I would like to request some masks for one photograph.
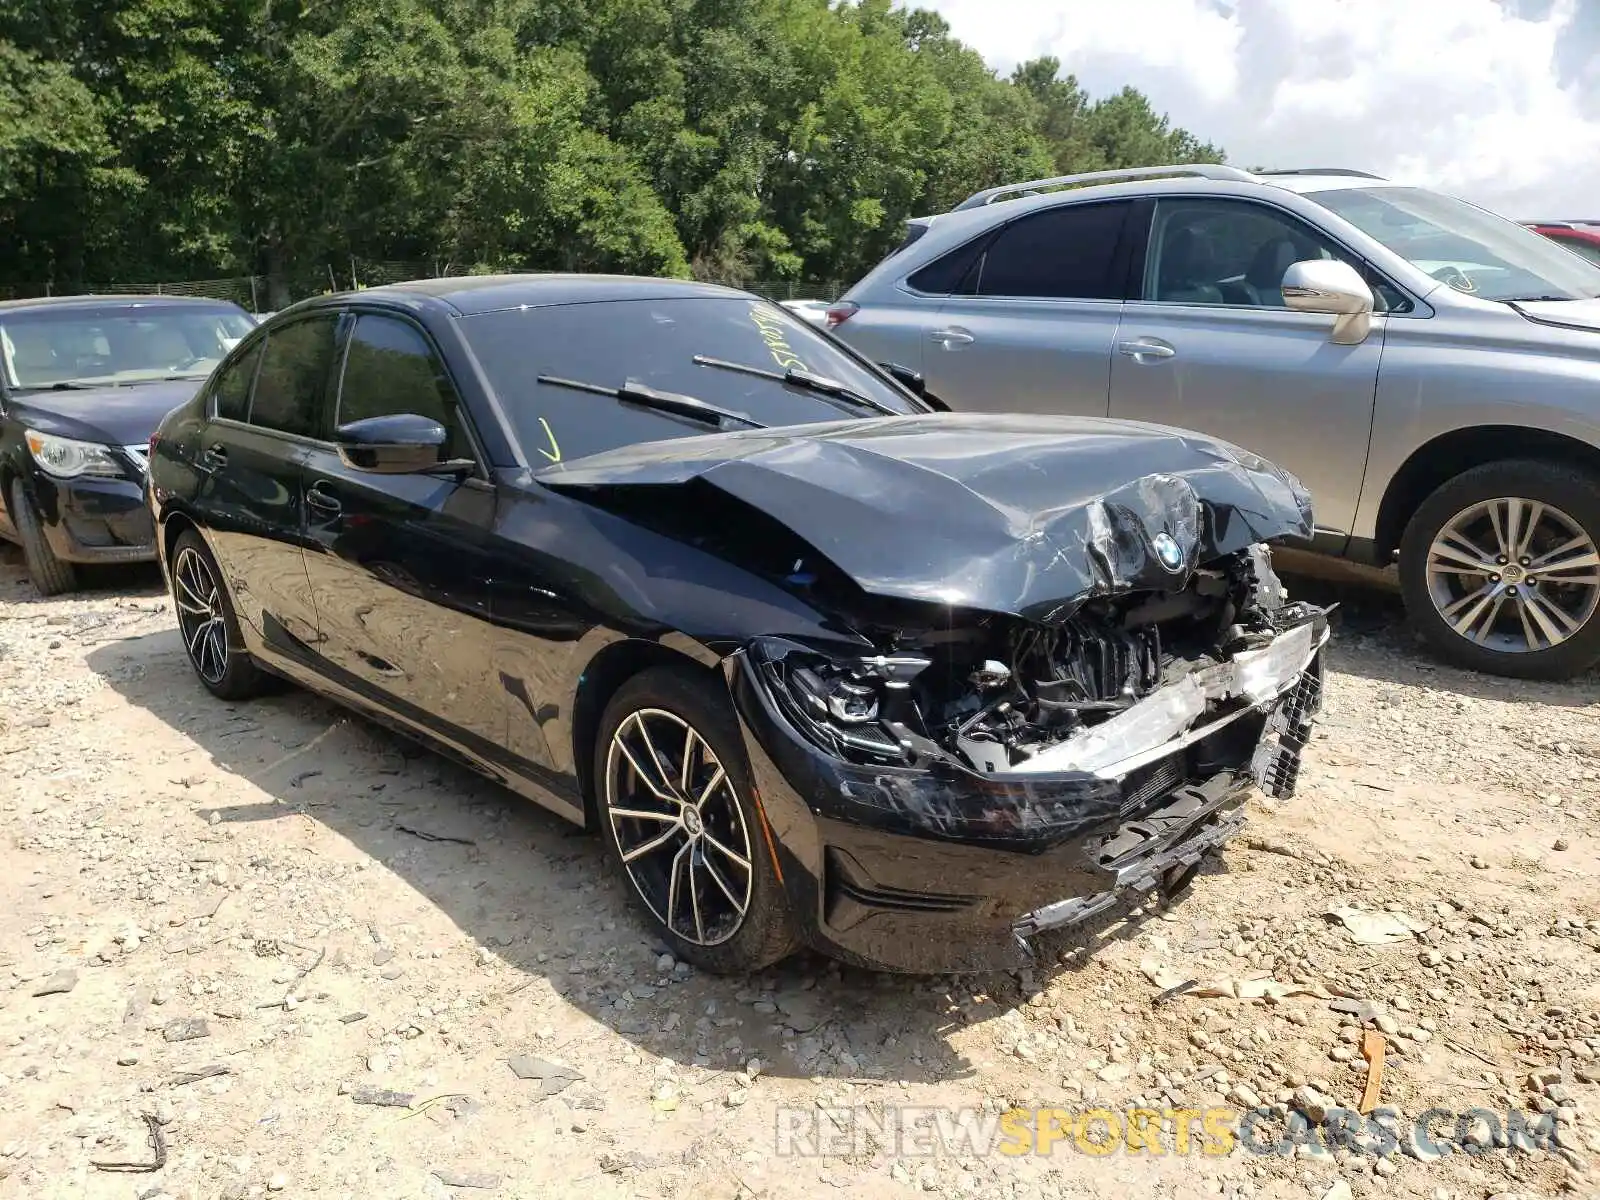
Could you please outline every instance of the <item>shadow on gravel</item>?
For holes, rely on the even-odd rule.
[[[164,594],[164,587],[158,566],[151,562],[119,565],[77,565],[76,570],[80,587],[73,595],[92,595],[102,593],[122,593],[131,597],[148,598]],[[0,541],[0,570],[4,571],[0,583],[0,604],[26,606],[58,601],[70,597],[41,598],[27,577],[21,548],[8,542]]]
[[[920,1082],[966,1078],[974,1069],[950,1044],[949,1035],[971,1023],[992,1021],[1020,1004],[1053,975],[1081,969],[1090,959],[1080,952],[1064,967],[1053,960],[1069,943],[1055,943],[1032,979],[1002,973],[962,979],[891,975],[844,968],[804,953],[755,978],[731,979],[659,970],[661,953],[598,838],[362,717],[295,688],[248,704],[224,705],[202,690],[189,668],[175,631],[106,643],[89,654],[88,663],[113,689],[198,744],[218,769],[247,780],[273,799],[237,805],[196,797],[190,820],[242,824],[310,817],[395,873],[470,938],[530,978],[544,977],[567,1001],[653,1054],[719,1068],[736,1068],[755,1055],[769,1074],[800,1077],[847,1072],[859,1079]],[[1114,915],[1076,942],[1131,936],[1143,918]]]
[[[1472,699],[1574,707],[1590,706],[1600,694],[1600,668],[1572,681],[1549,683],[1504,678],[1453,668],[1433,657],[1411,630],[1398,592],[1363,581],[1334,577],[1335,571],[1314,575],[1285,572],[1285,582],[1294,597],[1324,605],[1336,603],[1330,664],[1335,670],[1381,683],[1432,688]]]

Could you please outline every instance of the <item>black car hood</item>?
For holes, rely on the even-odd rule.
[[[16,419],[30,428],[67,437],[121,446],[144,445],[167,413],[194,396],[204,382],[204,378],[144,383],[91,389],[51,391],[27,391],[16,394],[9,405]]]
[[[1239,448],[1192,432],[1132,422],[1020,415],[931,414],[727,433],[629,446],[546,468],[534,476],[544,486],[597,499],[622,489],[673,487],[698,479],[774,519],[808,543],[868,593],[1006,613],[1044,622],[1064,619],[1086,599],[1098,594],[1182,587],[1195,567],[1263,540],[1312,535],[1310,499],[1295,478]],[[720,514],[707,510],[703,520],[713,528]]]

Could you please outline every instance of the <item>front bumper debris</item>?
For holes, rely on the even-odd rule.
[[[1244,792],[1235,776],[1218,776],[1202,785],[1178,790],[1156,809],[1118,827],[1101,849],[1101,857],[1115,873],[1115,885],[1097,894],[1058,901],[1027,913],[1013,924],[1012,932],[1021,942],[1041,932],[1082,923],[1122,902],[1131,893],[1148,893],[1163,885],[1168,892],[1179,890],[1204,855],[1224,844],[1242,829],[1246,819],[1241,804]]]
[[[841,959],[879,969],[918,971],[977,971],[1025,965],[1032,960],[1031,940],[1042,932],[1079,925],[1142,892],[1181,890],[1205,856],[1237,834],[1244,824],[1243,801],[1257,782],[1273,795],[1290,796],[1321,691],[1321,648],[1327,638],[1323,621],[1303,648],[1310,657],[1257,705],[1239,700],[1211,719],[1195,721],[1149,751],[1119,755],[1099,769],[986,775],[942,765],[928,770],[844,763],[799,733],[768,695],[757,665],[741,652],[727,660],[728,681],[742,727],[768,843],[803,935],[812,946]]]

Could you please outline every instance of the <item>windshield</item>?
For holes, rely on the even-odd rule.
[[[630,384],[691,397],[746,416],[764,426],[782,426],[880,415],[860,403],[810,392],[777,380],[704,363],[706,359],[754,368],[769,375],[796,369],[836,381],[855,393],[898,412],[924,412],[913,400],[823,335],[774,304],[746,297],[649,298],[493,311],[462,318],[460,326],[508,414],[533,466],[567,461],[623,446],[711,432],[704,421],[633,405],[540,379],[572,381],[612,388]]]
[[[1430,275],[1466,294],[1493,301],[1526,300],[1573,300],[1600,297],[1600,267],[1586,262],[1521,225],[1451,197],[1421,189],[1388,187],[1344,189],[1316,192],[1312,198]]]
[[[233,306],[217,304],[149,303],[26,309],[0,313],[0,355],[8,384],[17,389],[113,385],[171,378],[204,378],[254,325],[249,316]]]

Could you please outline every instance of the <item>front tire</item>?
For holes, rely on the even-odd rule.
[[[1424,501],[1405,530],[1398,569],[1409,615],[1424,638],[1442,658],[1463,667],[1511,677],[1556,680],[1577,675],[1600,661],[1600,479],[1578,468],[1549,462],[1516,460],[1483,464],[1446,482]]]
[[[652,668],[625,682],[605,709],[596,743],[594,777],[604,835],[636,898],[676,957],[718,974],[748,973],[771,965],[789,954],[798,944],[785,895],[773,867],[735,719],[725,693],[711,680],[687,668]]]
[[[27,496],[20,479],[13,479],[10,491],[10,509],[13,523],[22,546],[27,571],[34,586],[41,596],[50,597],[74,591],[78,588],[77,574],[73,565],[58,558],[45,537],[41,520]]]
[[[203,539],[190,528],[176,538],[169,572],[180,635],[188,661],[203,685],[217,698],[232,702],[253,698],[266,690],[267,678],[246,650],[228,590],[221,571]]]

